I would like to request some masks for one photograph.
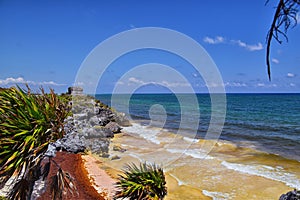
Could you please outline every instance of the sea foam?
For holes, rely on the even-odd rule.
[[[158,140],[157,135],[160,131],[156,129],[152,128],[147,128],[147,126],[143,126],[139,124],[135,123],[132,123],[132,126],[128,127],[124,127],[123,130],[128,133],[132,133],[138,135],[146,140],[156,144],[160,144],[161,142]]]
[[[185,183],[179,179],[179,178],[174,175],[170,173],[169,175],[174,178],[177,182],[179,186],[184,185],[185,185]]]
[[[207,154],[207,153],[200,151],[202,150],[196,149],[165,149],[169,152],[172,153],[183,154],[187,156],[190,156],[194,158],[200,159],[204,159],[209,160],[207,159],[212,159],[214,158],[208,155]]]
[[[242,173],[259,176],[269,179],[285,183],[288,186],[294,188],[298,188],[299,190],[300,184],[300,180],[293,174],[287,172],[281,167],[277,167],[275,168],[270,166],[262,165],[249,165],[233,163],[222,161],[222,165],[229,169],[237,171]]]
[[[190,143],[197,143],[201,140],[198,139],[186,137],[183,137],[184,140]]]
[[[230,196],[228,193],[215,192],[204,190],[203,189],[202,193],[207,196],[212,197],[213,200],[228,200]]]

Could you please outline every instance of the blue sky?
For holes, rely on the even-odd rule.
[[[75,81],[76,75],[83,61],[96,46],[108,38],[121,32],[137,28],[150,27],[159,27],[174,30],[184,34],[198,42],[207,52],[215,63],[222,77],[226,92],[300,92],[300,41],[297,37],[300,32],[300,25],[288,31],[289,42],[284,42],[280,45],[273,41],[271,53],[272,67],[272,82],[268,81],[265,62],[265,53],[266,47],[265,38],[273,17],[277,0],[270,0],[266,6],[264,0],[254,0],[242,1],[232,0],[158,1],[138,1],[134,0],[122,1],[64,1],[53,0],[31,1],[0,0],[0,87],[8,87],[14,84],[28,83],[33,87],[54,88],[56,92],[65,92]],[[122,85],[124,93],[130,92],[129,88],[135,84],[146,84],[145,78],[150,74],[145,73],[138,76],[124,76],[122,80],[119,79],[134,67],[140,65],[150,63],[159,63],[170,66],[179,72],[192,86],[196,92],[207,92],[207,88],[201,77],[189,63],[175,55],[160,51],[148,49],[147,50],[132,52],[114,61],[105,72],[99,83],[97,93],[111,93],[116,85]],[[160,77],[149,85],[141,87],[138,91],[145,92],[158,92],[171,91],[175,88],[180,92],[186,92],[186,84],[180,80],[159,72],[151,72],[152,76]]]

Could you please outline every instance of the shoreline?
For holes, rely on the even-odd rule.
[[[81,158],[83,162],[83,164],[87,172],[87,176],[89,177],[91,184],[99,194],[103,195],[104,199],[112,199],[114,194],[115,194],[116,190],[115,184],[117,180],[113,179],[107,172],[104,168],[106,168],[105,167],[101,161],[95,157],[96,156],[90,153],[86,155],[82,155]]]
[[[295,161],[281,156],[269,153],[249,147],[243,147],[231,141],[216,140],[216,142],[209,140],[191,138],[186,135],[176,134],[166,129],[162,129],[157,127],[146,127],[136,121],[128,121],[133,125],[129,127],[124,127],[122,132],[118,133],[121,128],[116,125],[108,127],[112,130],[117,127],[117,132],[112,132],[107,135],[101,135],[109,139],[107,153],[108,158],[101,157],[95,153],[89,152],[88,154],[61,152],[57,152],[57,156],[53,158],[61,167],[65,171],[69,173],[74,179],[78,193],[73,196],[69,194],[63,196],[63,199],[112,199],[116,191],[115,183],[117,182],[118,175],[122,173],[123,165],[133,162],[137,163],[142,162],[161,164],[164,170],[168,189],[168,195],[164,198],[168,200],[183,199],[238,199],[248,197],[256,197],[258,189],[259,198],[263,197],[268,193],[273,193],[272,198],[279,198],[280,194],[284,193],[300,186],[300,170],[295,169]],[[88,123],[93,128],[99,128],[99,126],[93,126],[97,118],[89,118],[81,113],[74,114],[74,118],[78,121],[85,117],[89,119]],[[89,131],[86,136],[90,137],[90,146],[97,142],[98,132],[93,132],[89,129],[83,129]],[[201,149],[205,143],[215,144],[208,154],[201,152]],[[51,196],[51,192],[48,186],[38,199],[49,199]],[[104,115],[107,119],[112,112],[106,108],[99,108],[99,112],[104,111]],[[51,165],[51,170],[48,177],[48,182],[55,173],[55,166]],[[244,194],[237,193],[243,185]],[[72,142],[79,143],[79,137]],[[266,187],[267,193],[261,189]],[[117,110],[113,113],[118,117]],[[87,108],[83,104],[80,108]],[[88,112],[93,113],[92,108]],[[236,180],[230,180],[233,176]]]
[[[270,199],[278,199],[280,195],[299,187],[300,179],[300,171],[296,168],[298,161],[285,159],[285,158],[249,148],[239,147],[230,143],[218,142],[211,152],[207,157],[201,157],[200,152],[195,150],[201,145],[201,140],[194,141],[190,148],[182,152],[180,149],[182,143],[191,141],[179,137],[174,134],[167,132],[160,132],[160,134],[152,135],[150,140],[140,135],[150,133],[151,129],[143,132],[139,128],[137,133],[131,133],[127,131],[133,127],[123,128],[123,133],[118,134],[112,139],[109,151],[112,157],[117,155],[121,159],[113,160],[102,157],[104,164],[114,169],[121,169],[124,164],[129,162],[133,162],[137,163],[145,161],[158,164],[167,163],[168,159],[173,156],[179,156],[175,162],[168,166],[163,166],[166,176],[167,182],[168,194],[165,199],[169,200],[176,199],[194,199],[199,196],[203,199],[236,199],[249,197],[266,197]],[[125,149],[125,152],[119,152],[112,149],[115,145]],[[172,140],[175,144],[166,144]],[[161,141],[157,144],[153,141]]]
[[[127,132],[125,128],[121,133],[115,134],[110,143],[109,150],[110,157],[108,158],[99,157],[98,155],[90,153],[86,155],[80,155],[81,161],[84,168],[86,172],[86,176],[89,180],[89,186],[92,186],[103,199],[108,200],[112,199],[116,189],[114,185],[117,181],[118,174],[122,173],[122,166],[126,163],[135,162],[137,163],[143,161],[136,158],[128,156],[129,155],[124,156],[124,153],[114,150],[114,146],[116,145],[122,148],[124,147],[130,155],[130,149],[128,144],[121,142],[127,139],[132,137],[142,139],[140,135],[133,136],[132,134]],[[189,199],[193,200],[198,198],[206,200],[219,198],[228,199],[228,193],[224,192],[216,191],[212,187],[209,191],[208,188],[202,187],[196,187],[185,183],[181,181],[178,177],[173,174],[178,172],[176,171],[167,169],[165,173],[168,191],[168,195],[164,198],[167,200],[184,199]],[[293,189],[288,187],[284,186],[286,189],[276,195],[277,199],[283,193],[289,189]],[[119,156],[120,158],[116,160],[110,159],[114,156]],[[235,149],[221,149],[220,153],[222,152]],[[221,147],[223,145],[217,144],[217,147]],[[185,142],[190,140],[183,139]],[[170,133],[174,136],[176,134]],[[133,124],[136,122],[132,122]],[[137,149],[140,147],[136,147]]]
[[[115,166],[109,165],[106,158],[97,157],[97,155],[88,155],[83,157],[83,161],[87,158],[93,158],[88,161],[89,166],[86,165],[89,177],[93,180],[92,186],[99,192],[115,191],[115,187],[111,187],[111,180],[116,182],[116,179],[121,172],[120,169],[115,168]],[[165,200],[175,200],[185,198],[183,199],[190,200],[198,199],[207,200],[212,200],[212,198],[203,194],[200,189],[187,186],[182,184],[174,177],[169,173],[165,171],[166,180],[166,184],[168,191],[168,195],[166,195]],[[97,175],[93,174],[89,174],[91,168],[92,168],[99,172],[102,171],[103,173]],[[109,177],[107,181],[99,178],[102,176]],[[110,194],[113,194],[108,192],[107,198],[110,200],[112,199]],[[126,134],[125,132],[120,134]],[[101,162],[101,166],[99,165]],[[188,193],[185,191],[189,191]]]

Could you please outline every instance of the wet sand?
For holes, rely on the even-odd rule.
[[[118,145],[127,150],[123,153],[110,149],[111,156],[119,155],[122,158],[114,160],[100,158],[109,170],[116,174],[123,168],[126,163],[137,163],[145,161],[158,164],[162,166],[166,174],[168,193],[166,199],[268,199],[279,199],[280,195],[294,189],[294,187],[300,187],[300,175],[299,162],[250,148],[239,147],[229,142],[221,141],[216,142],[215,147],[210,151],[208,155],[202,155],[203,140],[196,140],[192,142],[185,138],[170,133],[164,132],[151,137],[150,140],[143,136],[127,132],[128,133],[119,134],[113,139],[110,146]]]
[[[65,199],[107,199],[111,199],[116,190],[114,184],[121,173],[124,166],[129,163],[138,163],[146,161],[151,163],[155,163],[163,167],[165,172],[168,192],[165,200],[190,199],[212,199],[216,200],[245,199],[262,199],[271,200],[278,199],[280,195],[287,192],[300,185],[300,175],[299,162],[250,148],[240,147],[228,142],[221,141],[217,141],[213,149],[206,155],[201,150],[205,141],[201,140],[192,140],[166,132],[163,132],[155,136],[151,135],[151,142],[143,136],[128,132],[115,135],[110,144],[110,158],[102,158],[92,154],[80,156],[75,154],[69,155],[58,154],[57,160],[68,166],[71,172],[75,168],[82,169],[72,172],[75,179],[79,181],[80,193],[93,191],[94,197],[84,195],[74,198],[69,197]],[[125,152],[117,151],[113,149],[115,145],[127,150]],[[119,156],[120,159],[112,160],[112,156]]]

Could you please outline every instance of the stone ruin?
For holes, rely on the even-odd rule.
[[[75,86],[71,87],[69,87],[68,90],[68,94],[73,95],[83,95],[83,88]]]

